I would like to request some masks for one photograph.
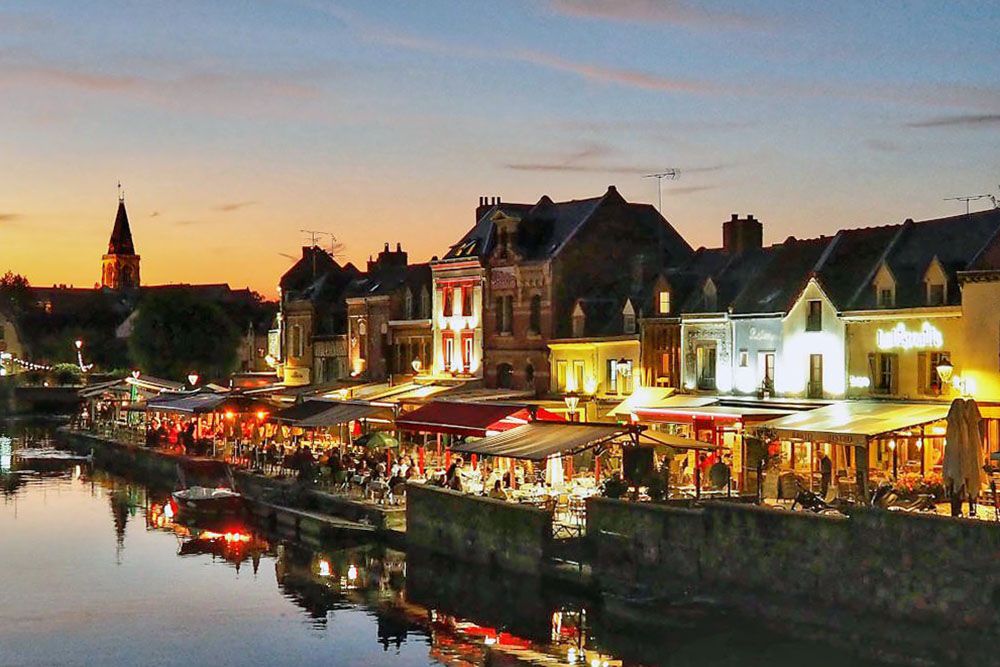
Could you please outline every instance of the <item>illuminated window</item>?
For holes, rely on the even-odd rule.
[[[606,384],[608,393],[613,393],[617,392],[618,362],[614,359],[609,359],[607,362],[607,373]]]
[[[822,302],[819,300],[810,300],[808,303],[806,331],[822,331]]]
[[[585,362],[582,360],[574,360],[573,365],[573,373],[574,385],[570,390],[577,391],[582,391],[584,387]]]
[[[747,368],[749,364],[749,357],[748,350],[744,349],[740,349],[738,355],[738,363],[739,367],[743,368]]]
[[[945,360],[950,359],[950,353],[945,351],[937,351],[933,352],[922,352],[918,353],[918,367],[920,375],[920,391],[925,394],[936,395],[940,394],[944,384],[939,375],[937,369]]]
[[[558,391],[563,391],[566,389],[567,367],[567,362],[564,360],[559,360],[556,364],[556,379],[557,385],[556,387]]]
[[[666,290],[659,292],[658,301],[658,312],[662,315],[666,315],[670,313],[670,292]]]
[[[467,371],[471,368],[473,353],[473,339],[470,335],[463,338],[463,352],[464,366]]]
[[[822,354],[811,354],[809,360],[809,371],[808,394],[809,398],[821,398],[823,394],[823,358]]]

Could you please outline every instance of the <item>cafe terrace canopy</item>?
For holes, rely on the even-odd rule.
[[[453,447],[453,451],[480,455],[542,461],[555,454],[574,454],[600,445],[631,432],[631,428],[616,425],[558,422],[532,422],[476,441],[459,444]]]
[[[412,431],[479,437],[484,437],[491,433],[506,431],[527,423],[532,419],[530,409],[523,404],[499,403],[478,403],[451,401],[433,401],[396,419],[397,428]],[[561,416],[538,407],[535,411],[535,419],[547,421],[565,421]]]
[[[322,428],[374,417],[390,420],[392,411],[389,405],[359,401],[336,401],[321,399],[311,399],[276,412],[272,417],[273,421],[303,428]]]
[[[269,410],[269,405],[259,400],[238,394],[203,391],[194,393],[175,395],[164,395],[151,399],[147,403],[147,410],[157,412],[163,412],[183,414],[204,414],[230,411],[238,413],[265,411]]]
[[[715,397],[711,397],[687,395],[672,395],[673,390],[668,388],[638,388],[634,394],[623,401],[612,410],[608,416],[626,419],[635,414],[640,420],[649,419],[657,422],[657,418],[669,415],[678,409],[697,408],[714,404],[719,400]]]
[[[762,423],[759,427],[773,430],[779,439],[826,442],[848,446],[866,447],[870,438],[932,423],[946,418],[949,408],[949,404],[867,401],[845,401],[804,412],[795,413]]]
[[[640,444],[652,444],[656,446],[663,446],[678,450],[718,451],[720,447],[711,443],[701,441],[691,438],[686,438],[681,436],[669,434],[657,431],[645,430],[640,433],[639,438]]]

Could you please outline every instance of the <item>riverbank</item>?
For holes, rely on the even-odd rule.
[[[292,479],[267,477],[235,469],[234,474],[237,488],[248,502],[249,509],[263,525],[281,529],[304,541],[313,543],[349,535],[378,539],[390,545],[402,546],[405,532],[405,512],[399,508],[381,507],[303,487]],[[177,481],[177,464],[197,458],[121,442],[85,432],[62,427],[56,430],[57,440],[69,449],[82,454],[92,453],[96,464],[114,473],[131,477],[153,486],[173,489]]]
[[[658,632],[661,618],[706,605],[763,621],[779,632],[793,627],[797,636],[839,646],[869,658],[907,665],[990,665],[1000,633],[995,611],[1000,604],[1000,526],[984,522],[876,511],[835,518],[732,503],[710,503],[690,508],[593,498],[588,501],[585,537],[554,540],[551,515],[538,509],[423,485],[409,485],[406,509],[383,508],[302,487],[291,480],[270,478],[243,472],[237,480],[261,523],[311,545],[349,537],[375,540],[459,562],[493,576],[535,579],[600,600],[607,622]],[[69,447],[83,453],[93,450],[97,465],[172,486],[179,456],[64,429],[58,431]]]

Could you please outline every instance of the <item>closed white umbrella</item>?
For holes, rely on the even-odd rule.
[[[558,454],[553,454],[548,457],[546,463],[546,481],[550,487],[561,487],[564,483],[564,473],[561,456]]]
[[[965,466],[963,462],[964,441],[968,433],[965,401],[960,398],[955,398],[952,403],[947,416],[947,424],[945,438],[946,442],[942,465],[942,474],[946,489],[951,493],[959,493],[965,483]]]
[[[965,412],[967,428],[963,460],[966,489],[970,497],[976,499],[981,489],[983,472],[982,467],[982,435],[981,428],[982,418],[977,403],[971,399],[966,402]]]

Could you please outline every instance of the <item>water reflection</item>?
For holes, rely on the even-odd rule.
[[[157,489],[106,474],[81,462],[66,462],[61,469],[22,476],[16,452],[28,440],[14,436],[6,476],[23,481],[11,494],[17,500],[0,505],[0,560],[7,572],[19,573],[0,588],[0,664],[216,664],[567,665],[796,665],[837,665],[862,663],[830,652],[817,656],[814,649],[705,610],[689,609],[672,616],[670,626],[655,632],[613,623],[600,607],[538,580],[495,573],[418,553],[405,553],[374,544],[337,543],[314,550],[235,519],[200,525],[183,521],[172,504],[169,488]]]

